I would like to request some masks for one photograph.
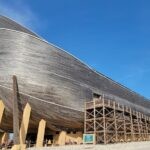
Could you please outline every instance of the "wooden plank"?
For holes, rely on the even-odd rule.
[[[5,107],[3,102],[4,101],[0,100],[0,124],[1,126],[2,119],[4,112]]]
[[[123,113],[124,125],[124,141],[127,142],[126,127],[126,123],[125,112],[125,107],[123,107]]]
[[[96,108],[95,101],[97,100],[93,99],[94,111],[94,135],[96,135]],[[96,144],[96,142],[93,143]],[[96,140],[95,139],[95,141],[96,141]]]
[[[9,136],[8,133],[4,132],[1,138],[0,143],[1,144],[6,144],[8,141]]]
[[[114,116],[115,128],[115,142],[118,142],[118,138],[117,127],[117,123],[116,120],[117,122],[116,117],[116,108],[115,110],[116,106],[116,104],[114,100],[113,106],[114,112]]]
[[[85,134],[87,130],[86,129],[86,119],[87,107],[86,102],[85,104],[84,107],[85,105],[84,112],[84,134]]]
[[[19,109],[18,106],[19,108],[18,102],[19,104],[18,95],[18,89],[17,78],[14,74],[13,79],[13,126],[14,140],[14,145],[16,145],[20,144],[19,131]]]
[[[45,133],[46,121],[42,119],[39,123],[38,131],[36,143],[36,147],[42,147],[43,145],[44,137]]]
[[[133,128],[133,124],[132,111],[130,107],[130,115],[131,127],[131,133],[132,141],[135,141]]]
[[[120,85],[111,80],[103,75],[96,72],[92,70],[86,65],[62,50],[41,40],[40,38],[38,39],[33,36],[22,33],[4,29],[0,31],[0,48],[1,56],[0,54],[1,64],[1,75],[0,82],[5,84],[5,81],[9,81],[9,76],[13,74],[13,72],[20,74],[19,83],[22,93],[25,93],[34,97],[37,97],[39,101],[36,99],[29,100],[33,103],[34,110],[42,111],[42,117],[46,118],[54,123],[53,116],[62,116],[60,117],[55,117],[56,121],[56,126],[59,126],[61,121],[62,127],[74,128],[83,127],[82,121],[84,116],[82,111],[84,106],[84,102],[91,99],[92,91],[99,92],[103,91],[108,94],[117,99],[119,96],[119,100],[124,104],[127,104],[137,108],[137,110],[140,110],[148,114],[149,112],[150,102],[145,100],[146,99],[134,93]],[[15,23],[11,24],[12,22],[8,19],[0,19],[0,22],[5,20],[3,26],[12,27],[19,31],[19,27]],[[5,100],[8,104],[11,96],[6,93],[10,90],[3,87],[0,87],[1,92],[1,97],[7,97]],[[80,110],[75,112],[71,109],[67,110],[63,107],[60,107],[53,110],[48,108],[54,105],[50,105],[51,101],[54,104],[64,105],[74,109]],[[26,95],[20,95],[25,103],[24,96]],[[40,98],[47,101],[45,102],[40,102]],[[30,77],[27,77],[27,72],[30,72]],[[9,111],[9,116],[12,116],[12,112]],[[9,88],[11,82],[7,82]],[[35,120],[37,116],[33,116],[33,120]],[[10,104],[9,110],[13,107]],[[58,109],[61,111],[54,111]],[[54,115],[47,115],[50,113]],[[74,123],[71,122],[75,119]],[[19,57],[22,56],[22,59]],[[15,59],[11,58],[15,57]]]
[[[106,137],[106,128],[105,115],[105,105],[104,94],[103,96],[103,123],[104,137],[104,144],[107,144]]]
[[[24,109],[23,114],[21,125],[20,130],[20,144],[25,144],[25,141],[28,129],[30,116],[31,112],[31,108],[29,104],[30,103],[27,103]]]

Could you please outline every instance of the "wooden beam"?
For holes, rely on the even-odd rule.
[[[17,77],[15,76],[13,76],[13,126],[14,140],[14,145],[16,145],[20,144],[19,133],[19,115],[18,100],[18,90]]]
[[[94,98],[93,100],[94,112],[94,135],[96,135],[96,111],[95,104],[96,100]],[[96,139],[94,143],[95,145],[96,143]]]
[[[58,141],[58,145],[62,145],[60,146],[65,145],[66,135],[67,133],[65,131],[61,131],[59,134]]]
[[[13,150],[26,150],[26,146],[24,145],[15,145],[10,149]]]
[[[104,137],[104,144],[107,144],[106,137],[106,126],[105,113],[105,105],[104,94],[102,99],[103,105],[103,123]]]
[[[131,127],[131,135],[132,141],[135,141],[134,133],[133,126],[133,122],[132,113],[132,109],[130,107],[130,115]]]
[[[146,132],[146,140],[150,139],[148,137],[148,125],[147,120],[147,116],[145,116],[145,120]]]
[[[4,132],[1,138],[0,144],[4,144],[4,143],[8,142],[9,135],[7,134],[9,133]]]
[[[126,127],[126,123],[125,110],[125,106],[123,106],[123,114],[124,126],[124,141],[127,142]]]
[[[0,102],[0,124],[1,126],[2,119],[4,112],[5,107],[3,102],[2,101],[1,99]]]
[[[87,104],[85,110],[88,117],[86,119],[86,114],[85,117],[86,130],[86,133],[96,134],[97,143],[103,143],[105,144],[115,142],[115,143],[123,141],[127,142],[128,141],[137,141],[150,140],[150,117],[145,116],[145,115],[140,112],[135,111],[135,110],[123,105],[118,104],[120,103],[114,103],[116,102],[111,100],[111,101],[103,96],[103,97],[102,101],[96,101],[95,105],[93,102],[94,101],[85,103]],[[94,130],[94,126],[93,122],[95,119],[96,116],[96,131]],[[94,108],[96,108],[96,114],[95,116],[93,112]]]
[[[36,147],[42,147],[43,146],[44,136],[45,133],[46,121],[42,119],[39,123],[38,132],[37,136]]]
[[[65,139],[65,143],[63,143],[64,145],[66,143],[71,144],[70,142],[75,143],[79,145],[79,144],[83,143],[83,138],[82,140],[83,136],[83,133],[82,132],[78,132],[74,133],[73,132],[66,134],[66,136],[62,139]]]
[[[117,121],[116,117],[117,119],[116,112],[116,102],[114,101],[113,103],[114,115],[115,129],[115,142],[118,142],[118,138],[117,125]]]
[[[27,103],[24,109],[23,114],[21,125],[20,130],[20,144],[25,144],[26,137],[28,129],[30,116],[31,112],[31,108],[29,104],[30,103]]]

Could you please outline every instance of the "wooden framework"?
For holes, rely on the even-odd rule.
[[[23,108],[27,101],[32,108],[31,126],[29,126],[29,130],[36,129],[36,125],[40,122],[36,117],[47,119],[47,129],[58,131],[66,129],[69,130],[73,129],[80,132],[83,128],[83,110],[85,101],[92,100],[93,92],[98,94],[107,93],[111,97],[118,99],[122,104],[130,106],[145,114],[150,114],[150,101],[146,98],[137,94],[131,90],[112,80],[106,76],[94,70],[72,55],[54,45],[50,44],[41,38],[37,38],[35,34],[20,25],[14,21],[10,19],[0,15],[0,57],[1,63],[0,67],[1,71],[0,78],[0,96],[7,108],[5,112],[5,116],[1,125],[1,128],[6,131],[12,131],[13,117],[12,90],[9,88],[12,87],[11,76],[15,74],[18,79],[19,90],[17,92],[16,82],[14,79],[14,99],[16,103],[17,93],[19,94],[18,100],[19,102],[19,111]],[[14,124],[15,138],[15,143],[19,143],[19,125],[17,117],[18,112],[16,109],[15,113]],[[30,77],[28,77],[27,72],[30,72]],[[133,104],[136,103],[136,106]],[[20,117],[19,120],[21,122]]]
[[[104,144],[121,142],[136,141],[146,141],[150,140],[150,117],[147,116],[141,113],[123,105],[121,105],[118,103],[103,96],[102,98],[97,98],[90,102],[86,102],[85,107],[85,122],[84,127],[85,127],[84,131],[86,134],[89,133],[95,133],[96,137],[96,142],[97,144],[102,143]]]
[[[25,142],[28,130],[29,123],[31,111],[31,105],[30,107],[29,103],[27,103],[24,109],[23,114],[21,125],[20,130],[20,142],[21,146],[23,144],[25,144]]]
[[[39,147],[43,147],[44,136],[45,132],[46,122],[44,119],[41,119],[39,123],[38,132],[37,136],[36,147],[38,148]]]
[[[1,123],[4,111],[5,107],[3,102],[4,101],[0,100],[0,126],[1,124]]]

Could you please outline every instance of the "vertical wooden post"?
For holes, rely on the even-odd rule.
[[[9,133],[4,132],[1,139],[0,143],[2,144],[8,142],[9,135],[7,134]]]
[[[103,96],[103,123],[104,137],[104,144],[107,144],[106,137],[106,128],[105,115],[105,105],[104,94]]]
[[[146,117],[147,123],[147,139],[149,142],[149,117],[148,116]]]
[[[86,101],[85,104],[85,108],[84,112],[85,110],[84,115],[84,134],[86,134],[86,115],[87,111],[86,106]]]
[[[136,110],[136,115],[138,128],[138,140],[140,140],[141,136],[140,127],[139,118],[139,114]]]
[[[5,107],[1,99],[0,102],[0,126],[1,124],[3,115]]]
[[[146,118],[148,119],[148,141],[150,141],[150,117]]]
[[[93,99],[94,111],[94,134],[96,137],[96,112],[95,99]],[[94,143],[95,145],[96,143],[96,139]]]
[[[143,137],[142,132],[141,119],[141,114],[142,113],[138,112],[139,123],[139,127],[140,137],[140,141],[142,141]]]
[[[20,144],[19,135],[19,115],[18,100],[18,90],[17,77],[15,76],[13,76],[13,125],[14,139],[14,145],[16,145]]]
[[[145,123],[145,140],[148,140],[148,129],[147,120],[147,116],[144,115]]]
[[[23,144],[25,144],[26,137],[28,129],[29,121],[30,117],[31,109],[30,105],[27,103],[24,109],[23,114],[21,125],[20,130],[20,142],[21,146]]]
[[[134,141],[134,139],[135,141],[134,136],[133,124],[132,111],[130,107],[130,113],[131,125],[131,133],[132,141]]]
[[[67,135],[66,131],[61,131],[59,134],[58,141],[58,145],[62,145],[61,146],[65,145],[66,139],[66,135]]]
[[[140,133],[141,131],[140,138],[141,136],[141,140],[142,142],[144,138],[143,137],[143,131],[142,118],[141,113],[139,111],[139,115],[140,127]]]
[[[126,124],[125,111],[125,106],[123,106],[123,113],[124,125],[124,141],[126,142],[127,141],[126,128]]]
[[[46,121],[42,119],[39,123],[38,132],[37,136],[36,147],[42,147],[43,145],[44,137],[45,133]]]
[[[115,128],[115,142],[118,142],[117,127],[117,123],[116,116],[116,108],[115,110],[116,105],[115,100],[113,103],[114,115]]]

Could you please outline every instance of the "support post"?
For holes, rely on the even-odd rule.
[[[26,137],[28,129],[30,116],[31,112],[31,108],[29,104],[27,103],[24,109],[23,114],[21,125],[20,130],[20,142],[21,146],[23,144],[25,144]]]
[[[141,137],[140,141],[143,141],[144,137],[143,139],[143,130],[142,117],[141,113],[139,111],[139,116],[140,128],[140,137]]]
[[[79,144],[83,143],[83,138],[82,140],[83,134],[82,132],[78,132],[74,133],[73,132],[69,133],[66,133],[66,136],[63,137],[62,140],[65,140],[65,143],[62,144],[68,143],[71,144],[70,142],[71,142],[75,143],[79,145]]]
[[[85,108],[84,112],[85,110],[84,115],[84,134],[86,134],[86,112],[87,114],[86,106],[86,102],[85,104]]]
[[[117,129],[117,125],[116,112],[116,102],[114,100],[113,105],[114,112],[114,116],[115,130],[115,142],[118,142],[118,136]]]
[[[38,132],[37,136],[36,147],[42,147],[43,146],[44,136],[45,133],[46,121],[42,119],[39,123]]]
[[[147,142],[148,138],[148,129],[147,120],[147,116],[144,115],[145,123],[145,139]]]
[[[13,76],[13,125],[14,139],[14,145],[19,145],[20,144],[19,137],[19,115],[18,100],[18,90],[17,77],[15,76]]]
[[[0,144],[4,144],[4,143],[8,142],[9,135],[7,134],[9,133],[4,132],[1,138]]]
[[[139,135],[139,139],[141,142],[142,139],[141,128],[141,124],[140,120],[141,122],[140,118],[140,114],[141,113],[137,112],[138,121],[138,125]]]
[[[133,124],[132,111],[130,107],[130,114],[131,126],[131,136],[132,140],[130,141],[135,141],[134,135]]]
[[[95,99],[93,99],[94,112],[94,134],[96,137],[96,112]],[[96,140],[95,139],[94,144],[96,144]]]
[[[107,144],[106,137],[106,127],[105,114],[105,105],[104,94],[103,96],[103,123],[104,137],[104,144]]]
[[[0,126],[1,124],[3,115],[5,107],[1,99],[0,102]]]
[[[124,141],[126,142],[127,141],[126,128],[126,123],[125,110],[125,106],[123,106],[123,114],[124,126]]]
[[[61,131],[59,134],[58,141],[58,145],[62,145],[61,146],[65,145],[66,139],[66,135],[67,135],[66,131]]]

